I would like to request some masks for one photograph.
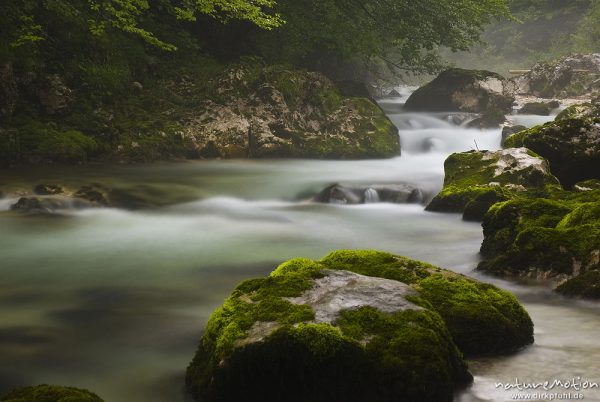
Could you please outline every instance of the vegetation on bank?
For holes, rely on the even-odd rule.
[[[245,281],[236,288],[222,306],[210,318],[196,355],[187,371],[187,385],[194,397],[226,401],[244,397],[251,400],[271,400],[324,401],[333,398],[356,401],[369,397],[379,400],[396,400],[451,401],[454,388],[464,386],[470,378],[459,350],[469,356],[507,353],[533,342],[533,324],[514,296],[491,285],[485,284],[428,264],[378,251],[359,251],[336,251],[319,261],[296,259],[283,263],[267,277]],[[319,321],[310,302],[297,304],[291,302],[314,288],[315,282],[328,276],[333,272],[351,272],[373,278],[385,278],[408,286],[407,301],[413,306],[390,313],[368,305],[338,311],[333,323]]]
[[[285,70],[294,75],[306,69],[324,73],[340,81],[346,79],[370,84],[369,71],[385,66],[416,71],[433,70],[440,65],[433,49],[444,46],[453,50],[467,49],[490,20],[508,15],[504,0],[486,0],[477,4],[464,0],[446,4],[431,0],[419,2],[368,1],[359,5],[340,0],[306,0],[290,2],[267,0],[184,1],[110,0],[57,0],[47,1],[19,0],[0,4],[0,160],[5,164],[13,161],[38,163],[49,161],[80,163],[93,158],[110,156],[114,159],[143,161],[175,157],[216,157],[186,144],[183,124],[199,103],[219,100],[218,78],[249,57],[260,58],[265,62],[250,64],[250,70],[260,66],[265,72]],[[384,137],[392,126],[367,102],[359,99],[346,106],[369,123],[352,125],[356,138],[340,142],[335,132],[331,142],[308,145],[314,152],[283,152],[282,156],[315,157],[385,157],[397,153],[397,147]],[[284,93],[292,89],[286,101],[293,110],[293,80],[282,74],[279,82],[261,81]],[[333,88],[316,106],[326,117],[341,95]],[[372,131],[384,133],[383,137],[369,138]],[[209,136],[207,127],[199,126],[196,130]],[[303,145],[310,134],[297,139]],[[247,101],[265,102],[259,99],[243,98]],[[349,86],[339,84],[342,91]]]

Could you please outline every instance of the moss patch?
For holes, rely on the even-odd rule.
[[[88,391],[76,388],[48,385],[39,385],[39,386],[20,388],[0,397],[0,401],[7,402],[104,402],[98,396]]]

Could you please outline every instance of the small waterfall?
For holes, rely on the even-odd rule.
[[[367,203],[376,203],[380,202],[380,198],[378,193],[375,189],[371,188],[367,188],[364,192],[364,202]]]

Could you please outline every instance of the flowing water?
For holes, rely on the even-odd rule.
[[[332,183],[367,184],[403,183],[419,187],[429,199],[442,187],[444,159],[450,152],[474,149],[498,149],[501,130],[478,131],[461,127],[468,116],[402,113],[402,97],[381,103],[400,131],[404,155],[388,160],[346,161],[279,160],[273,161],[205,161],[133,166],[85,166],[0,170],[0,184],[5,192],[20,192],[39,183],[59,183],[72,186],[99,183],[127,194],[135,209],[93,209],[74,211],[58,216],[22,216],[7,210],[14,199],[0,200],[0,393],[18,385],[53,383],[89,388],[109,402],[183,402],[183,373],[194,352],[206,319],[237,283],[247,278],[265,275],[280,262],[293,257],[318,258],[337,248],[375,248],[423,260],[474,276],[482,234],[480,224],[462,222],[459,215],[427,213],[420,204],[379,204],[377,192],[366,194],[369,203],[355,206],[312,203],[309,197]],[[600,382],[600,321],[597,305],[563,300],[543,286],[523,286],[476,275],[513,291],[521,298],[535,321],[536,344],[510,357],[470,361],[475,380],[473,387],[455,397],[458,402],[511,400],[513,393],[496,388],[495,382],[514,382],[515,378],[538,382],[579,376]],[[583,391],[587,401],[600,401],[599,390]],[[537,117],[523,117],[520,121],[539,122]]]

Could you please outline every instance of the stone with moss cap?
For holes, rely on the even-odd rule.
[[[583,283],[589,278],[595,278],[589,272],[600,269],[600,189],[576,192],[556,191],[551,198],[513,200],[493,206],[486,215],[483,222],[484,236],[481,252],[485,259],[479,265],[479,269],[501,276],[513,276],[540,279],[550,279],[558,283],[573,278],[581,278],[572,283]],[[568,294],[567,287],[563,287],[563,293]]]
[[[442,72],[434,80],[418,89],[410,96],[405,105],[407,110],[430,111],[457,111],[478,113],[495,110],[506,113],[510,111],[514,98],[514,90],[510,81],[496,73],[482,70],[469,70],[453,68]]]
[[[460,350],[471,356],[509,352],[533,342],[532,323],[525,311],[510,293],[428,264],[383,252],[364,250],[334,252],[319,261],[297,258],[281,265],[267,277],[243,282],[210,318],[196,355],[188,368],[186,381],[193,398],[220,401],[307,401],[315,402],[336,400],[353,401],[375,400],[384,401],[451,401],[454,390],[468,384],[471,380]]]
[[[449,212],[463,212],[464,219],[480,221],[490,206],[498,202],[532,194],[544,193],[546,186],[558,185],[557,179],[551,175],[547,162],[534,153],[525,148],[511,148],[498,151],[473,151],[452,154],[446,160],[444,165],[445,171],[444,188],[429,204],[426,209],[430,211]]]
[[[505,147],[527,147],[548,160],[552,173],[558,177],[563,185],[569,187],[573,186],[576,182],[588,179],[600,179],[600,127],[600,103],[591,103],[587,104],[571,106],[559,114],[555,121],[531,128],[508,137],[504,142]]]
[[[267,66],[257,61],[247,61],[231,68],[215,79],[212,95],[181,120],[184,141],[200,157],[240,158],[283,157],[347,159],[390,157],[400,154],[400,146],[397,130],[379,107],[369,99],[343,96],[333,82],[320,73],[297,70],[284,66]]]
[[[5,402],[104,402],[101,398],[96,395],[86,390],[76,388],[50,385],[39,385],[37,386],[27,387],[16,389],[1,397],[0,401]]]

